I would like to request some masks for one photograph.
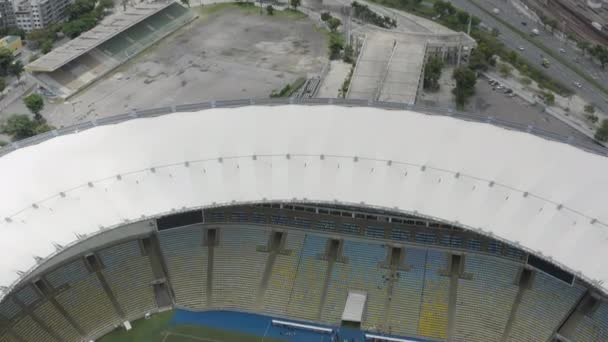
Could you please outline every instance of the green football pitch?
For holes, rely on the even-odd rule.
[[[170,311],[154,315],[148,320],[142,319],[132,323],[132,330],[128,332],[120,328],[97,340],[100,342],[132,342],[136,341],[149,342],[195,342],[199,341],[204,342],[283,342],[287,341],[273,338],[257,336],[198,326],[183,325],[171,326],[170,322],[174,312]]]

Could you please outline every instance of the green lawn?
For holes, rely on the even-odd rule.
[[[161,334],[162,331],[167,330],[170,321],[173,316],[174,311],[168,311],[154,315],[149,320],[142,319],[132,322],[133,329],[128,332],[120,328],[98,340],[100,342],[124,342],[141,341],[160,342],[162,341]]]
[[[149,320],[141,319],[132,323],[133,329],[128,332],[120,328],[97,340],[101,342],[192,342],[196,341],[209,342],[284,342],[287,340],[272,339],[267,337],[265,338],[241,333],[198,326],[194,326],[184,325],[171,327],[170,322],[173,316],[174,311],[169,311],[154,315]]]

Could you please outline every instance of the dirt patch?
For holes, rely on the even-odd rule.
[[[282,87],[300,77],[320,73],[327,61],[326,52],[326,37],[315,29],[314,24],[306,18],[295,19],[290,17],[258,14],[232,7],[226,7],[210,15],[205,15],[165,39],[84,91],[70,99],[68,104],[48,105],[44,114],[51,123],[59,126],[72,124],[77,121],[118,114],[134,109],[151,108],[212,100],[268,97],[271,91]]]

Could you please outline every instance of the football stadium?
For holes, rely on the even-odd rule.
[[[549,133],[453,113],[425,111],[404,105],[335,99],[299,101],[266,99],[201,103],[133,112],[64,128],[4,147],[0,161],[0,234],[0,342],[83,341],[341,341],[580,342],[608,340],[607,213],[608,193],[606,149],[573,144]]]

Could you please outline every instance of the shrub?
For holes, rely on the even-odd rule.
[[[599,141],[604,142],[608,141],[608,120],[604,119],[601,124],[600,128],[597,129],[594,138]]]

